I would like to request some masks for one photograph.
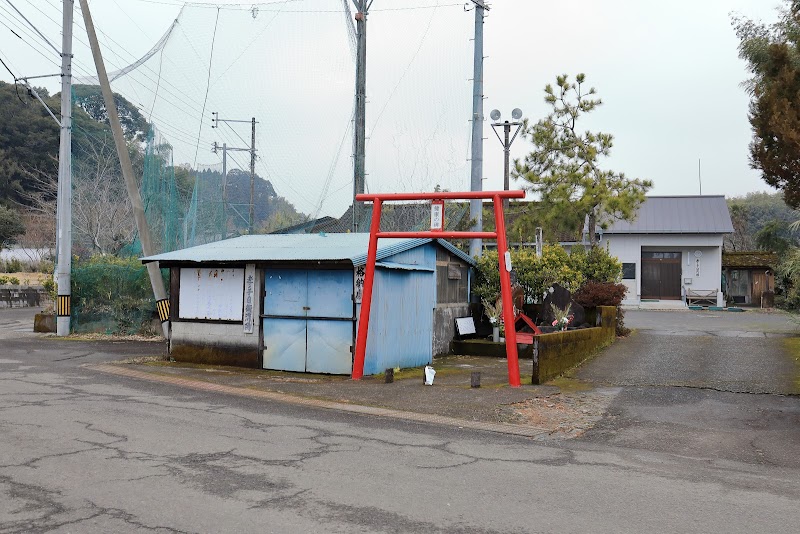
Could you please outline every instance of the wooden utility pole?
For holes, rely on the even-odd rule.
[[[81,9],[94,60],[103,97],[114,139],[128,195],[133,208],[133,212],[144,256],[151,256],[157,252],[153,250],[150,232],[146,219],[140,194],[133,171],[127,146],[120,123],[116,106],[97,39],[87,0],[80,0]],[[169,306],[158,262],[147,263],[147,269],[155,297],[164,336],[169,339]]]

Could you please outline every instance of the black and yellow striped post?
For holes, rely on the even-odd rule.
[[[170,308],[168,299],[161,299],[156,302],[156,306],[160,320],[163,324],[169,320],[169,308]]]
[[[56,313],[58,317],[69,317],[71,314],[71,295],[58,295],[57,298],[56,309]]]

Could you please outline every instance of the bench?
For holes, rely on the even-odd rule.
[[[717,302],[717,290],[701,290],[686,288],[686,299],[687,305],[705,304],[711,306],[716,306]]]

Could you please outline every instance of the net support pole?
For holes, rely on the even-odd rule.
[[[514,310],[511,287],[510,275],[511,265],[504,218],[503,201],[500,195],[495,195],[493,199],[496,226],[500,281],[503,310],[503,320],[505,327],[505,338],[509,384],[512,387],[520,387],[520,377],[515,327]]]
[[[103,58],[99,46],[87,0],[79,0],[88,37],[105,105],[114,139],[127,192],[130,200],[144,256],[154,255],[150,231],[145,215],[140,194],[133,171],[127,144],[124,138]],[[168,301],[158,262],[151,262],[146,265],[155,298],[164,337],[169,339],[169,310]]]
[[[71,292],[72,216],[71,212],[72,192],[71,151],[72,109],[71,88],[72,36],[74,0],[63,0],[63,22],[62,43],[60,140],[57,201],[58,224],[57,233],[57,262],[56,271],[57,291],[56,314],[56,336],[66,336],[70,334],[71,311]]]
[[[378,234],[380,228],[381,208],[382,200],[376,199],[373,203],[371,224],[363,291],[358,327],[353,367],[351,375],[353,380],[360,380],[363,375],[368,331],[374,281],[374,276],[377,253]]]

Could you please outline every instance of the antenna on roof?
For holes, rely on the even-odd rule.
[[[702,197],[702,189],[701,170],[701,161],[699,157],[698,160],[698,178],[699,184],[700,194]]]

